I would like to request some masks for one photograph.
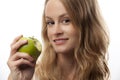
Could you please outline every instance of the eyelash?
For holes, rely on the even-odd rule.
[[[47,21],[46,24],[48,25],[52,25],[56,23],[53,21]]]
[[[59,22],[66,25],[70,23],[72,21],[69,19],[63,19]],[[46,24],[50,26],[55,24],[55,22],[53,21],[48,21],[50,20],[46,21]]]
[[[61,21],[63,22],[62,23],[66,24],[70,23],[70,19],[65,19]]]

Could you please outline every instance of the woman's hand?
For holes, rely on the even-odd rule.
[[[27,41],[25,40],[18,40],[23,36],[21,35],[17,37],[13,40],[13,41],[11,45],[11,49],[9,58],[7,63],[11,71],[10,76],[11,79],[14,80],[31,80],[34,73],[35,66],[36,62],[31,56],[25,53],[23,53],[17,52],[20,47],[25,44],[27,44]]]

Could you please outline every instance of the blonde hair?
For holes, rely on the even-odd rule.
[[[79,44],[74,53],[77,65],[76,76],[77,80],[108,80],[109,76],[109,69],[107,65],[107,63],[106,56],[109,43],[109,37],[107,32],[106,26],[104,23],[104,21],[100,13],[100,11],[97,0],[60,0],[63,4],[67,11],[69,15],[72,20],[73,24],[77,29],[78,27],[79,35],[79,42],[75,45]],[[45,18],[45,14],[43,14],[43,22],[42,33],[44,44],[44,48],[41,60],[36,67],[35,75],[41,80],[61,80],[61,74],[59,70],[56,66],[56,55],[53,49],[51,44],[49,42],[47,34],[47,30]],[[50,0],[46,0],[45,4],[48,4],[46,3]]]

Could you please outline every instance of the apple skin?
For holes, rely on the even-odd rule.
[[[19,52],[23,52],[23,53],[26,53],[33,57],[36,61],[39,56],[41,54],[41,51],[42,51],[42,47],[39,41],[35,38],[34,37],[22,37],[20,40],[27,40],[28,42],[27,44],[23,45],[18,49]],[[37,47],[38,44],[38,47]],[[38,48],[40,48],[38,49]],[[36,43],[37,43],[37,44]]]

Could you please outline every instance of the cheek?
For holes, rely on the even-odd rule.
[[[73,35],[71,36],[78,39],[79,38],[79,34],[78,30],[77,30],[73,28],[70,30],[70,34]]]
[[[79,33],[77,30],[73,29],[71,31],[71,37],[72,37],[74,42],[77,43],[79,42],[79,36],[80,38]]]
[[[50,42],[51,39],[51,34],[50,30],[47,30],[47,35]]]
[[[47,34],[49,40],[50,35],[48,30],[47,28]]]

